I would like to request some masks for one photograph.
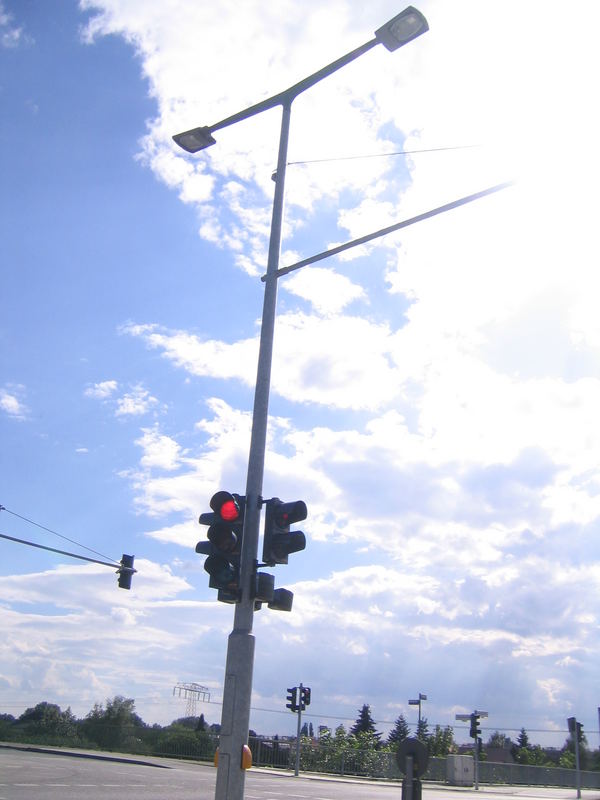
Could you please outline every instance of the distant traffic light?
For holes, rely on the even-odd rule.
[[[220,490],[209,500],[212,512],[200,514],[199,524],[209,526],[207,537],[208,541],[200,541],[196,546],[196,552],[207,556],[203,567],[210,575],[209,586],[218,590],[218,600],[229,603],[238,603],[240,598],[240,561],[245,505],[245,497]]]
[[[287,701],[286,708],[290,709],[294,713],[298,711],[298,687],[287,688]]]
[[[481,735],[480,720],[480,716],[476,713],[472,713],[470,716],[470,734],[471,738],[477,739]]]
[[[117,571],[118,576],[118,584],[119,588],[130,590],[131,588],[132,576],[137,571],[133,568],[134,556],[123,554],[122,558],[120,562],[120,567]]]
[[[311,697],[311,689],[308,687],[301,687],[300,695],[300,706],[301,710],[305,710],[306,706],[310,705]]]
[[[263,560],[265,564],[272,566],[278,564],[287,564],[289,554],[301,551],[306,548],[306,539],[304,533],[300,531],[290,531],[290,526],[305,519],[307,515],[307,507],[303,501],[297,501],[284,503],[277,497],[266,501],[266,513],[263,546]]]

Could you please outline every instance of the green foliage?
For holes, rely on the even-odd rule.
[[[454,740],[453,728],[450,726],[441,727],[440,725],[436,725],[433,734],[429,735],[426,740],[429,755],[433,757],[445,757],[450,753],[454,753],[458,751],[457,745]]]
[[[529,748],[530,746],[528,735],[525,729],[521,728],[518,739],[516,744],[518,749]]]
[[[82,727],[86,737],[103,749],[114,750],[130,749],[134,752],[139,752],[140,748],[138,746],[142,740],[140,734],[146,726],[134,710],[135,700],[116,695],[112,700],[107,698],[105,708],[100,704],[96,703],[83,722]]]
[[[553,762],[548,757],[547,753],[538,745],[526,747],[521,748],[514,753],[513,756],[516,762],[520,764],[536,766],[554,766]]]
[[[68,707],[63,713],[58,705],[42,702],[32,708],[28,708],[13,724],[13,734],[23,737],[32,742],[44,743],[55,738],[61,739],[74,745],[81,741],[80,733],[76,719]]]
[[[400,714],[396,720],[393,728],[388,735],[387,742],[388,745],[396,745],[410,736],[410,731],[409,726],[403,714]]]
[[[192,730],[190,727],[174,723],[162,731],[154,745],[153,753],[157,755],[168,755],[180,757],[189,757],[209,760],[213,758],[215,749],[215,740],[205,731]]]
[[[350,734],[355,736],[362,733],[371,734],[377,738],[378,742],[381,737],[381,733],[376,732],[375,727],[375,723],[372,717],[370,707],[368,704],[364,704],[359,711],[359,715],[352,728],[351,729]]]
[[[416,738],[424,742],[426,742],[429,735],[428,728],[428,722],[427,718],[423,717],[419,721],[417,727]]]
[[[576,759],[575,756],[575,742],[573,734],[570,734],[563,747],[559,761],[560,767],[565,765],[560,762],[568,763],[572,762],[575,768]],[[584,732],[579,738],[579,764],[581,769],[584,770],[588,768],[588,763],[590,759],[590,754],[587,745],[587,739]]]
[[[559,761],[559,766],[563,768],[570,769],[575,769],[576,764],[575,759],[575,753],[568,750],[564,750],[561,754]]]
[[[511,742],[510,737],[498,731],[494,731],[490,736],[486,745],[486,747],[491,747],[495,748],[508,749],[510,748]]]

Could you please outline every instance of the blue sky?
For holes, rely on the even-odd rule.
[[[571,714],[597,732],[600,559],[599,545],[600,337],[594,203],[598,176],[597,121],[589,106],[598,65],[591,33],[599,11],[590,2],[572,5],[588,24],[566,29],[559,4],[425,0],[430,32],[392,55],[379,47],[296,100],[292,116],[282,265],[505,180],[518,180],[511,189],[280,279],[264,495],[306,500],[307,549],[276,570],[276,582],[295,591],[293,613],[258,612],[252,726],[263,733],[293,733],[295,720],[284,708],[287,685],[311,685],[313,725],[352,720],[366,701],[383,732],[400,713],[415,721],[407,700],[423,691],[430,724],[453,724],[455,714],[486,708],[489,729],[541,731],[531,739],[561,746]],[[81,714],[116,693],[131,696],[145,721],[167,723],[186,710],[171,689],[180,680],[208,685],[213,701],[201,708],[210,722],[218,722],[230,607],[217,603],[193,546],[206,533],[196,522],[216,490],[244,491],[279,116],[276,109],[215,134],[217,145],[194,157],[176,148],[170,135],[224,118],[294,83],[368,39],[381,24],[402,9],[389,2],[284,3],[269,11],[254,1],[181,6],[168,0],[74,0],[58,3],[0,1],[0,254],[3,278],[0,390],[0,532],[67,550],[72,546],[9,513],[21,514],[113,559],[133,552],[138,570],[130,592],[118,590],[111,570],[2,540],[0,707],[13,715],[44,699]],[[406,156],[354,157],[434,148],[459,148]]]

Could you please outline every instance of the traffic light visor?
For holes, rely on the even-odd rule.
[[[274,518],[276,523],[279,527],[286,528],[297,522],[307,519],[307,507],[304,501],[293,501],[295,502],[282,503],[276,506],[274,510]]]
[[[210,506],[220,519],[227,522],[234,522],[240,518],[241,514],[239,503],[233,495],[225,491],[218,491],[211,499]]]

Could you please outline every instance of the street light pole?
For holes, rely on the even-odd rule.
[[[416,9],[410,6],[375,32],[374,38],[284,91],[208,127],[200,127],[173,136],[174,141],[191,154],[215,144],[212,133],[278,105],[282,105],[282,114],[274,197],[264,296],[246,488],[246,501],[240,563],[241,597],[235,608],[233,629],[228,639],[215,800],[243,800],[245,775],[241,756],[248,737],[255,639],[252,633],[254,609],[254,584],[256,572],[266,443],[279,262],[289,133],[292,101],[300,94],[379,44],[392,52],[428,30],[427,19]]]

